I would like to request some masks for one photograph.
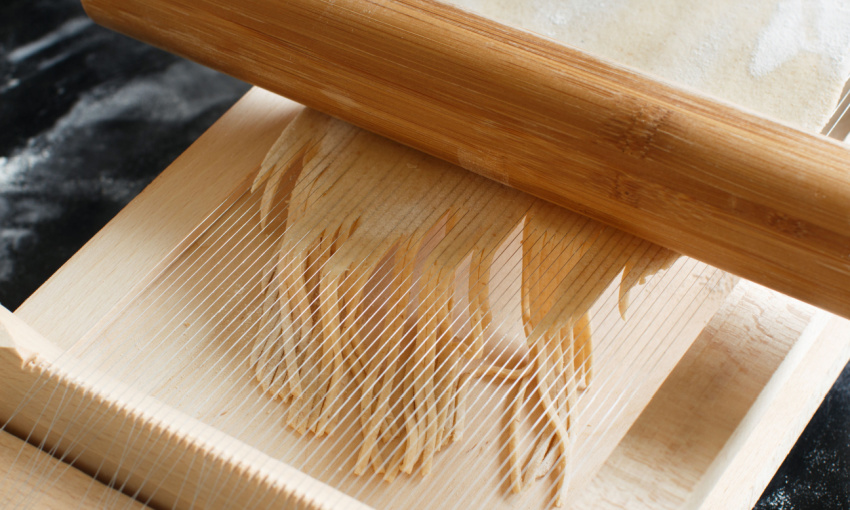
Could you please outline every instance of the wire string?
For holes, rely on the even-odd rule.
[[[79,372],[83,372],[87,370],[94,370],[98,367],[95,367],[91,362],[83,369]],[[78,414],[84,416],[85,416],[87,408],[79,408],[81,409],[77,409]],[[133,363],[138,362],[138,360],[134,358],[132,358],[128,360],[126,364],[129,365]],[[163,337],[160,342],[159,347],[160,347],[165,344],[167,339]],[[128,305],[134,301],[131,300],[125,300],[125,310]],[[154,350],[150,349],[151,345],[147,345],[146,348],[148,353],[154,352]],[[184,282],[192,280],[184,277],[186,276],[182,277],[181,277],[180,281]],[[160,335],[151,335],[149,343],[153,341],[153,339],[158,337]],[[19,409],[23,407],[23,405],[28,401],[26,398],[25,400],[19,407]],[[95,385],[103,380],[103,377],[100,378],[102,379],[94,381]],[[141,290],[139,290],[136,296],[138,298],[141,292]],[[39,446],[44,449],[44,442]],[[52,399],[52,395],[48,398],[48,402]],[[47,383],[45,381],[41,386],[42,386]],[[141,314],[137,319],[137,320],[141,318]],[[219,219],[223,216],[219,215]],[[16,415],[14,414],[11,416],[13,417]],[[192,276],[196,276],[194,273]],[[172,314],[176,316],[178,314]],[[45,410],[46,408],[48,406],[45,406]],[[182,283],[181,282],[181,287],[182,287]],[[36,421],[40,421],[40,418],[39,420]],[[52,449],[55,450],[56,448]],[[64,456],[63,459],[61,460],[64,460]],[[103,363],[102,366],[104,365]]]
[[[150,350],[149,352],[151,352]]]
[[[233,297],[226,299],[216,313],[209,313],[215,302],[214,297],[211,304],[204,304],[206,300],[222,291],[231,290],[236,283],[246,276],[246,272],[251,268],[250,262],[239,275],[234,276],[234,272],[240,269],[238,265],[228,274],[224,275],[221,282],[232,282],[227,286],[222,288],[223,283],[219,283],[218,286],[213,287],[203,286],[200,289],[196,288],[198,272],[204,268],[207,252],[200,252],[192,257],[184,255],[180,257],[174,257],[175,263],[168,266],[167,271],[163,269],[159,275],[154,280],[156,285],[145,285],[144,288],[136,290],[134,298],[125,300],[126,306],[119,311],[113,310],[115,316],[124,317],[125,313],[129,313],[131,307],[137,306],[137,298],[142,298],[144,293],[144,300],[147,304],[144,310],[128,315],[133,318],[131,322],[122,326],[124,331],[130,331],[135,329],[138,321],[144,322],[144,317],[151,313],[156,313],[155,305],[161,301],[168,301],[169,294],[182,294],[198,296],[199,303],[193,308],[184,312],[184,311],[195,298],[191,296],[185,306],[176,312],[160,329],[150,336],[146,336],[145,343],[140,345],[138,349],[140,353],[144,353],[144,355],[138,354],[135,356],[122,358],[120,352],[116,351],[105,356],[98,362],[94,361],[98,358],[96,344],[92,338],[84,338],[74,344],[57,358],[57,362],[67,363],[70,358],[80,358],[74,361],[82,367],[80,371],[82,373],[86,370],[93,370],[96,368],[102,370],[102,375],[98,378],[96,382],[102,382],[107,380],[113,374],[118,374],[119,378],[121,374],[130,369],[134,365],[139,364],[152,363],[158,349],[174,341],[173,338],[180,336],[176,334],[177,328],[167,328],[175,323],[179,325],[183,323],[183,318],[202,317],[209,315],[210,319],[201,327],[197,327],[190,340],[192,343],[187,342],[179,348],[176,354],[198,348],[205,340],[200,333],[204,331],[214,331],[218,330],[227,315],[228,308],[239,305],[255,310],[261,306],[259,298],[238,298],[235,302]],[[213,223],[218,225],[207,230],[209,239],[217,239],[219,240],[208,242],[210,246],[217,247],[213,252],[209,254],[208,260],[216,260],[212,264],[212,267],[208,269],[209,273],[213,273],[216,268],[220,265],[224,268],[228,267],[229,260],[228,256],[240,256],[247,260],[253,257],[257,256],[265,258],[271,254],[273,261],[275,258],[275,244],[273,243],[264,248],[251,248],[251,251],[244,252],[245,246],[251,243],[246,242],[253,229],[249,226],[244,233],[239,234],[239,230],[245,226],[244,218],[249,218],[248,222],[257,215],[255,212],[251,212],[251,208],[246,206],[239,217],[230,222],[224,220],[227,213],[232,215],[227,217],[228,220],[233,218],[232,214],[231,207],[226,208],[226,211],[221,213],[217,220]],[[662,350],[662,343],[655,343],[651,354],[646,357],[646,361],[639,368],[642,370],[636,370],[632,372],[630,377],[625,371],[621,373],[619,380],[615,381],[611,379],[612,374],[597,374],[592,383],[597,389],[593,395],[593,399],[604,399],[594,406],[595,402],[589,402],[585,405],[580,405],[578,409],[594,409],[593,414],[586,416],[579,415],[575,417],[576,422],[580,423],[585,422],[590,419],[597,418],[596,413],[603,413],[601,420],[609,425],[608,427],[613,426],[620,414],[624,413],[624,407],[614,404],[627,400],[628,396],[624,394],[616,395],[606,393],[602,391],[604,385],[611,385],[616,387],[618,382],[623,387],[632,388],[632,394],[637,393],[639,385],[633,384],[645,368],[650,374],[663,357],[662,354],[673,344],[672,339],[678,335],[668,335],[670,341]],[[234,388],[224,388],[225,381],[230,377],[235,376],[238,371],[245,371],[244,362],[237,361],[245,352],[251,348],[251,339],[244,338],[256,325],[260,318],[258,317],[247,327],[239,328],[242,332],[238,340],[232,343],[218,359],[224,364],[219,366],[218,362],[214,363],[203,374],[207,376],[215,370],[220,370],[232,363],[234,366],[226,378],[221,378],[219,385],[215,387],[215,391],[209,392],[208,397],[195,403],[195,405],[188,405],[187,400],[191,399],[196,390],[202,391],[209,388],[200,387],[205,377],[196,377],[194,384],[188,386],[193,390],[184,392],[181,398],[177,398],[174,407],[178,409],[185,410],[191,415],[192,411],[199,412],[209,401],[216,394],[222,391],[226,392]],[[681,331],[688,325],[698,311],[702,302],[697,303],[698,297],[702,294],[703,300],[712,294],[717,286],[722,284],[723,278],[718,276],[720,272],[706,268],[698,274],[709,282],[715,282],[711,285],[711,289],[702,293],[695,292],[691,302],[686,309],[691,311],[689,315],[679,314],[673,319],[669,315],[665,317],[660,317],[662,313],[660,307],[657,307],[656,319],[662,321],[662,325],[671,320],[675,322],[669,326],[670,331]],[[320,474],[320,479],[332,476],[328,471],[337,467],[351,464],[352,456],[357,454],[355,450],[344,459],[340,458],[344,453],[345,449],[328,448],[324,448],[320,450],[315,449],[303,460],[302,464],[306,464],[311,461],[322,461],[318,463],[325,465],[325,471]],[[86,451],[85,447],[81,447],[72,439],[68,445],[61,446],[60,444],[70,430],[70,422],[55,441],[54,445],[49,451],[55,455],[64,448],[64,453],[58,458],[70,464],[58,469],[67,470],[69,465],[77,459]],[[475,408],[480,409],[479,414],[486,410],[491,411],[501,406],[505,401],[519,387],[519,378],[505,385],[509,387],[502,394],[501,400],[493,405],[496,392],[492,392],[482,406],[480,401],[475,400],[467,403],[467,408],[471,409]],[[48,438],[51,438],[57,426],[56,420],[62,415],[61,411],[66,402],[72,402],[75,396],[73,393],[69,395],[67,386],[63,388],[61,396],[58,396],[57,410],[49,424],[42,440],[39,444],[41,448],[46,449]],[[356,415],[360,413],[358,403],[354,402],[347,414],[340,418],[334,430],[334,434],[336,434],[336,429],[347,423],[347,426],[340,437],[340,441],[348,435],[357,424],[359,420]],[[240,409],[244,406],[247,406],[248,401],[242,401],[226,419],[216,419],[216,417],[206,416],[202,416],[202,421],[216,422],[216,427],[222,430],[228,430],[237,426],[239,420],[238,413],[234,411]],[[377,475],[373,471],[363,483],[359,484],[360,489],[354,493],[355,497],[364,496],[367,501],[372,499],[381,486],[379,480],[377,486],[374,482]],[[118,457],[118,463],[115,476],[110,477],[108,484],[111,487],[115,487],[123,491],[127,490],[126,484],[129,477],[119,486],[117,476],[117,472],[126,467],[125,462],[129,455],[129,444],[125,444],[123,450]],[[140,369],[138,374],[127,387],[135,388],[145,388],[162,387],[164,381],[156,381],[157,385],[152,381],[146,385],[142,384],[142,377],[151,377],[151,373],[146,373]],[[201,460],[202,466],[198,477],[193,496],[193,501],[197,501],[200,496],[199,491],[204,480],[204,473],[207,467],[208,458],[204,457]],[[541,427],[540,420],[542,420],[542,415],[538,417],[528,430],[532,431],[539,430],[532,439],[531,444],[535,444],[546,433],[547,427]],[[31,401],[41,388],[48,382],[44,381],[39,388],[32,388],[27,392],[27,396],[24,400],[13,413],[13,418],[28,403]],[[601,345],[603,349],[612,349],[614,348],[610,342],[601,341],[600,343],[598,338],[593,342],[597,347],[594,348],[595,359],[604,358],[604,356],[597,357],[596,354],[605,354],[612,355],[617,353],[602,350],[596,351]],[[584,456],[578,455],[578,451],[569,456],[572,464],[572,469],[581,469],[583,462],[589,462],[590,456]],[[257,446],[255,441],[251,441],[243,436],[248,435],[248,425],[252,423],[251,420],[247,420],[241,419],[243,424],[236,436],[250,444]],[[270,421],[276,419],[275,414],[268,414],[258,420],[253,422],[254,426],[258,424],[262,427],[268,427],[269,432],[272,430]],[[76,409],[72,415],[75,419],[72,422],[78,418],[85,417],[93,404],[92,402]],[[471,497],[475,496],[474,491],[469,491],[461,497],[457,499],[455,507],[460,507],[472,503],[465,499],[466,496]],[[56,470],[57,470],[58,464],[48,471],[44,471],[41,475],[42,479],[49,477],[54,481],[58,478]],[[599,434],[597,439],[594,443],[586,445],[584,448],[591,452],[601,447],[600,442],[605,434]],[[287,430],[284,424],[280,424],[274,433],[274,439],[278,438],[284,434],[291,434],[291,431]],[[241,235],[238,239],[239,242],[234,242],[232,247],[226,252],[220,254],[224,257],[216,261],[222,247],[233,240],[237,239],[236,235]],[[264,396],[265,401],[260,408],[264,410],[269,407],[282,405],[272,399]],[[350,377],[345,387],[353,394],[357,387],[356,378]],[[641,301],[639,300],[632,303],[638,303],[638,310],[643,310],[645,306],[647,310],[652,309],[648,299]],[[281,458],[294,465],[292,461],[296,456],[295,453],[290,451]],[[477,460],[471,456],[459,459],[465,467]],[[151,435],[145,439],[145,445],[150,444],[155,444],[158,437],[152,437],[153,429],[151,429]],[[501,469],[502,475],[497,485],[502,486],[508,476],[505,469]],[[500,426],[498,420],[490,420],[491,424],[490,428],[486,432],[491,433],[493,429]],[[495,286],[505,292],[512,287],[507,282],[502,286],[501,282]],[[227,485],[227,480],[220,484],[217,478],[214,486],[220,490]],[[36,463],[34,461],[28,470],[31,476],[35,476]],[[284,267],[283,269],[289,271],[289,275],[293,274],[300,269],[296,267]],[[467,416],[467,423],[471,426],[479,416]],[[606,312],[606,317],[612,316],[615,312],[614,310],[615,306],[611,305]],[[135,491],[134,496],[140,497],[145,484],[143,482],[140,487]],[[652,334],[647,327],[641,331],[639,338]],[[412,478],[422,468],[421,462],[408,477]],[[234,325],[236,318],[230,318],[228,323],[224,325],[224,331],[230,326]],[[653,304],[666,292],[656,291]],[[496,345],[501,345],[501,343],[510,343],[508,339],[502,338],[495,341]],[[56,390],[55,388],[46,401],[48,403],[53,402]],[[243,207],[246,204],[250,205],[249,201],[244,200],[244,196],[233,202],[246,202],[239,207]],[[31,493],[23,503],[31,503],[35,495]],[[140,467],[136,464],[141,461],[141,457],[136,459],[131,471]],[[42,412],[42,417],[37,421],[41,421],[50,406],[46,405]],[[178,498],[186,487],[187,480],[184,479]],[[165,401],[172,400],[170,393],[166,392],[162,394],[168,398],[162,399]],[[606,297],[611,297],[613,293],[613,285],[606,293]],[[464,369],[469,369],[472,362],[466,359]],[[843,109],[840,119],[844,116],[850,107],[849,105]],[[684,268],[685,264],[682,264],[676,274],[677,278]],[[635,342],[630,344],[632,348],[636,349],[641,342]],[[826,134],[829,135],[838,123],[837,120]],[[275,289],[280,297],[277,300],[283,299],[283,295],[280,289]],[[121,326],[121,318],[109,328],[113,328],[117,325]],[[454,355],[460,347],[460,344],[452,347]],[[175,391],[183,391],[187,386],[178,386]],[[847,98],[849,94],[845,94],[838,106],[840,106]],[[432,313],[423,314],[433,319],[437,316]],[[633,353],[630,351],[625,351],[621,353],[626,357]],[[696,279],[690,286],[695,287],[701,279]],[[153,489],[147,501],[156,494],[156,489]],[[670,277],[666,285],[670,285],[672,281],[677,279],[674,277]],[[551,366],[550,371],[554,370],[554,364],[547,361],[547,366]],[[303,447],[309,447],[311,441],[298,441],[298,445],[303,442],[309,443]],[[306,342],[307,335],[303,335],[299,342]],[[619,328],[621,329],[626,327],[626,323],[621,321]],[[333,453],[335,457],[327,461],[327,455]],[[208,346],[201,349],[208,351],[216,349]],[[228,223],[232,223],[223,232],[221,228]],[[97,469],[98,474],[103,468],[103,461]],[[371,321],[362,321],[361,329]],[[70,452],[78,452],[73,458],[69,458]],[[125,421],[130,419],[129,415],[119,418]],[[231,469],[225,476],[229,477],[234,475]],[[373,394],[378,382],[373,383],[372,390]],[[641,292],[652,285],[647,285],[639,290]],[[435,458],[435,462],[439,462],[440,457],[438,454]],[[485,470],[481,470],[479,477],[484,476]],[[448,391],[451,389],[447,385],[442,391]],[[483,398],[484,393],[479,392],[478,398]],[[221,317],[215,322],[211,322],[214,317]],[[27,438],[27,440],[32,440],[32,431]],[[317,260],[321,260],[323,254],[319,253]],[[464,319],[467,323],[471,320],[471,316]],[[360,355],[356,357],[359,361],[365,355]],[[329,439],[323,439],[323,443],[330,443]],[[219,233],[228,235],[216,238]],[[135,427],[136,423],[131,420],[131,427]],[[344,152],[344,147],[339,147],[339,152]],[[317,169],[322,166],[317,164],[312,168]],[[83,340],[87,341],[89,345],[83,346]],[[381,326],[384,330],[382,333],[386,332],[387,326]],[[247,388],[246,391],[257,391],[252,388]],[[490,496],[493,497],[500,497],[499,493]],[[243,243],[246,245],[234,252]],[[185,287],[188,282],[193,282],[189,287]],[[121,335],[114,335],[113,338],[121,338]],[[190,462],[194,463],[197,459],[193,457]],[[400,497],[399,491],[396,491],[395,496]],[[439,300],[430,300],[434,303],[439,303]],[[218,476],[221,476],[221,470],[217,470]],[[506,449],[507,445],[503,445],[499,448]],[[341,204],[340,207],[347,206],[351,204]],[[230,229],[235,228],[238,230],[231,232]],[[389,261],[385,261],[380,264],[385,265]],[[380,292],[389,292],[386,288]],[[574,413],[574,409],[570,408],[570,413]],[[395,448],[401,448],[402,442]],[[337,324],[341,326],[341,321],[336,321]],[[498,326],[492,331],[499,331]],[[487,422],[486,417],[482,417],[484,422]],[[309,303],[305,309],[310,310]],[[550,471],[550,475],[554,468],[554,464]],[[108,501],[104,501],[104,505],[107,506]],[[417,310],[421,317],[422,311]],[[401,350],[396,358],[401,356]],[[208,281],[215,281],[214,277]],[[287,281],[283,278],[278,281]],[[269,362],[275,357],[271,356]],[[292,454],[292,459],[287,458]],[[464,222],[458,222],[459,226]],[[421,304],[426,300],[420,300]],[[379,313],[376,310],[373,315]],[[404,415],[400,411],[399,416]],[[388,457],[388,459],[392,457],[391,453]],[[242,302],[248,300],[247,304]],[[385,362],[390,360],[379,360]],[[279,213],[280,216],[286,213]],[[492,303],[498,300],[491,300]],[[460,319],[453,319],[454,322]],[[373,329],[379,326],[372,326]],[[421,358],[417,363],[422,362]],[[231,214],[226,212],[231,210]],[[517,249],[522,249],[520,245]],[[330,259],[325,258],[325,262]],[[429,310],[424,310],[424,312],[429,312]],[[378,338],[382,338],[379,333]],[[163,392],[161,388],[158,392]],[[163,406],[168,405],[163,402]],[[0,427],[1,431],[5,427]],[[348,478],[352,478],[349,473]],[[419,486],[427,485],[423,483]],[[90,361],[86,362],[87,357]],[[299,245],[295,243],[296,248]],[[554,355],[550,353],[549,357]],[[314,249],[309,252],[313,253]],[[358,272],[352,271],[353,274]],[[319,223],[318,219],[315,223]],[[462,228],[458,226],[454,228]],[[420,274],[417,278],[421,278]],[[250,316],[253,314],[245,314]],[[73,392],[77,392],[76,388]],[[105,426],[109,426],[108,422]],[[6,479],[3,483],[7,483]],[[383,363],[378,363],[379,366]]]
[[[160,331],[159,334],[151,335],[150,337],[149,344],[153,341],[154,338],[161,338],[160,344],[156,347],[160,347],[165,344],[167,340],[166,335],[161,335],[162,331]],[[88,408],[87,406],[85,407],[76,409],[77,414],[73,417],[75,418],[78,416],[86,416]],[[149,353],[153,353],[157,349],[152,349],[153,346],[147,345],[141,350]],[[131,364],[138,363],[139,360],[135,357],[133,357],[127,361],[126,365],[129,366]],[[90,363],[84,370],[94,370],[98,367],[96,367]],[[184,282],[192,280],[194,279],[188,279],[182,276],[179,281]],[[101,376],[100,380],[94,381],[94,387],[95,386],[104,379]],[[172,312],[173,317],[177,319],[180,315]],[[143,314],[137,317],[137,320],[142,318]],[[58,441],[57,446],[53,448],[54,452],[58,447]],[[48,402],[52,399],[52,395],[48,398]],[[41,448],[44,448],[44,442],[42,442]],[[64,455],[60,460],[66,460]],[[128,304],[133,301],[127,300]],[[136,384],[139,381],[134,381]],[[194,273],[192,276],[196,276]],[[58,415],[61,413],[57,413],[57,417]],[[71,420],[72,422],[77,420]],[[71,446],[74,446],[73,442]],[[196,291],[195,293],[200,293]],[[182,288],[182,282],[181,285]],[[61,404],[60,407],[61,410]]]

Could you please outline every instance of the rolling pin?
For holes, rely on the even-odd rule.
[[[84,8],[96,22],[456,164],[467,169],[838,314],[850,318],[850,148],[822,136],[808,134],[545,39],[431,0],[83,0]]]

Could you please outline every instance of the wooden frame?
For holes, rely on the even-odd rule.
[[[94,444],[75,465],[108,481],[112,475],[96,468],[116,444],[121,448],[134,444],[126,426],[160,427],[164,433],[154,452],[136,452],[143,465],[146,455],[201,455],[216,469],[237,470],[238,490],[248,488],[262,495],[261,501],[320,508],[355,508],[362,504],[192,419],[114,381],[86,383],[97,379],[58,354],[93,330],[103,327],[102,318],[121,306],[158,271],[171,254],[191,242],[213,204],[221,204],[242,181],[227,169],[234,165],[255,165],[299,106],[255,88],[14,314],[0,316],[0,364],[15,380],[0,393],[1,418],[6,422],[39,371],[52,375],[47,382],[73,391],[92,408],[92,419],[106,423],[119,411],[132,418],[124,428],[76,428],[72,434]],[[744,509],[752,505],[850,355],[848,322],[748,283],[737,289],[693,345],[585,490],[575,489],[575,508],[714,508],[719,506]],[[148,470],[129,475],[125,490],[153,497],[159,505],[185,504],[180,490]],[[7,427],[23,436],[46,408],[61,418],[74,406],[47,406],[50,400],[25,407]],[[234,503],[226,498],[202,501],[203,506],[219,507]],[[33,439],[49,436],[44,428],[37,428]],[[212,150],[228,139],[226,154]],[[175,189],[193,189],[190,195],[174,194]],[[146,490],[140,481],[150,477],[153,481]],[[218,494],[238,493],[236,485]],[[179,469],[191,469],[191,464],[177,463]]]
[[[98,505],[110,504],[114,507],[120,507],[135,510],[147,508],[140,503],[119,492],[92,480],[88,475],[76,469],[71,468],[11,434],[3,432],[0,436],[0,492],[6,505],[24,504],[33,507],[37,505],[42,508],[58,509],[82,506],[92,508]],[[36,466],[53,475],[49,480],[35,476],[21,470],[13,470],[21,465]]]

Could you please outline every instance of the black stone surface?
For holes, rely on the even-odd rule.
[[[72,255],[248,89],[245,84],[95,26],[86,17],[76,0],[5,0],[0,3],[0,303],[13,310]],[[850,509],[850,365],[844,371],[757,504],[756,509]]]
[[[249,88],[246,84],[96,26],[85,15],[77,0],[3,0],[0,4],[0,220],[0,304],[15,309],[165,167],[182,152]]]

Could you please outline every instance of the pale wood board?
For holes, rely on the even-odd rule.
[[[255,198],[220,192],[215,198],[178,203],[205,231],[168,213],[171,204],[144,195],[103,231],[102,236],[138,226],[132,222],[147,216],[146,203],[159,227],[155,240],[149,227],[134,241],[148,253],[158,253],[161,259],[148,255],[134,271],[135,284],[124,275],[113,281],[93,278],[113,263],[118,272],[125,250],[132,250],[126,235],[118,235],[111,250],[84,249],[76,258],[97,257],[97,266],[73,261],[53,278],[71,278],[63,293],[105,297],[109,312],[78,314],[90,318],[87,332],[74,341],[64,335],[59,344],[87,363],[110,367],[110,374],[194,417],[214,424],[274,458],[297,465],[314,450],[325,448],[349,457],[359,443],[355,429],[341,435],[333,449],[326,441],[302,441],[280,425],[285,408],[271,403],[258,389],[244,366],[246,338],[252,339],[255,320],[248,302],[259,296],[259,269],[269,255],[269,242],[260,232]],[[633,290],[629,318],[625,323],[617,312],[616,283],[607,289],[593,316],[597,341],[594,364],[598,381],[581,397],[576,422],[574,485],[581,486],[598,469],[692,341],[722,302],[735,280],[701,263],[682,258],[667,274]],[[511,507],[549,500],[552,486],[546,479],[521,496],[507,497],[504,426],[501,420],[512,386],[481,383],[473,387],[467,439],[439,457],[437,467],[441,476],[401,478],[392,485],[350,477],[350,461],[342,463],[341,471],[328,470],[329,461],[321,456],[302,467],[306,472],[351,494],[370,493],[365,502],[383,507],[402,495],[407,507],[427,501],[422,495],[434,493],[473,495],[466,487],[475,486],[481,495],[494,495],[490,503]],[[264,151],[247,147],[268,147],[271,142],[241,128],[258,108],[284,119],[290,103],[256,90],[191,149],[209,156],[218,147],[239,147],[242,159],[228,157],[231,190],[238,190],[254,173]],[[181,158],[158,181],[155,190],[195,189],[202,184],[191,182],[206,162]],[[227,215],[202,222],[222,201],[232,205]],[[201,400],[188,397],[184,387],[189,381],[206,394]],[[264,418],[225,421],[235,401],[243,416]],[[79,281],[99,281],[99,288],[78,290],[72,287]],[[51,291],[42,289],[17,312],[22,317],[40,294]],[[94,239],[90,245],[103,248],[109,241]],[[186,239],[164,231],[179,230]],[[93,298],[89,306],[104,306]]]
[[[104,319],[104,324],[89,332],[73,351],[82,362],[107,367],[109,374],[201,421],[214,426],[253,447],[375,507],[426,508],[435,502],[425,496],[439,492],[445,505],[498,508],[545,507],[553,484],[546,478],[520,496],[509,496],[507,482],[505,416],[516,383],[477,382],[471,387],[465,439],[437,455],[434,472],[430,477],[401,476],[389,486],[379,478],[351,476],[360,437],[354,400],[345,407],[339,429],[322,439],[299,435],[283,425],[288,407],[270,400],[259,388],[246,361],[259,324],[262,269],[274,254],[273,243],[260,232],[256,196],[243,196],[161,274],[126,305]],[[735,279],[691,259],[682,258],[664,274],[633,290],[627,321],[618,316],[617,281],[609,287],[590,315],[594,330],[594,383],[579,398],[575,419],[574,469],[571,484],[581,488],[605,460],[659,386],[726,297]],[[354,397],[350,385],[344,393]]]
[[[255,89],[229,114],[228,120],[216,126],[178,160],[174,168],[181,168],[180,172],[170,170],[123,212],[83,250],[16,312],[62,348],[71,347],[90,330],[105,331],[125,312],[125,306],[139,305],[126,297],[151,290],[151,272],[169,268],[162,261],[174,261],[174,246],[184,249],[197,238],[191,234],[197,225],[203,223],[210,203],[222,203],[242,180],[228,173],[227,165],[251,167],[261,160],[264,149],[258,146],[268,147],[276,134],[297,108],[295,104]],[[662,449],[647,457],[647,463],[628,472],[614,466],[614,471],[624,475],[605,481],[604,474],[612,469],[610,460],[602,472],[604,493],[630,494],[647,485],[639,481],[646,477],[639,472],[659,473],[659,490],[664,491],[665,454]],[[212,156],[209,144],[214,144],[219,136],[227,136],[229,147],[238,147],[227,161]],[[653,443],[644,441],[634,428],[611,458],[616,461],[624,446],[634,441],[652,451]],[[747,339],[734,335],[718,340],[721,351],[731,349]],[[712,451],[722,433],[709,439],[698,435],[688,439],[687,444],[706,442],[706,451]],[[169,192],[169,185],[196,190],[187,196]],[[746,394],[753,398],[765,385],[755,380]],[[707,466],[699,463],[690,467],[696,479],[700,479]],[[762,362],[760,352],[753,356],[771,375],[776,368],[769,362]],[[128,233],[142,231],[145,248]],[[791,364],[811,361],[805,352],[792,360]],[[825,391],[819,390],[805,402],[819,401]],[[444,491],[446,498],[467,494],[462,490],[458,492]],[[169,224],[167,229],[150,227],[148,220],[160,225]],[[687,419],[702,419],[699,409],[688,409],[697,414]],[[770,402],[784,402],[785,398],[781,393]],[[792,442],[798,432],[785,432]],[[131,253],[130,264],[126,264],[127,253]],[[731,322],[743,320],[733,315]],[[656,418],[641,418],[655,423]],[[680,508],[677,503],[668,508]],[[631,414],[640,412],[642,405]],[[98,278],[85,278],[95,274]]]
[[[20,505],[48,510],[57,510],[75,508],[91,508],[108,506],[112,508],[123,508],[133,510],[140,510],[147,507],[123,494],[104,485],[82,472],[59,461],[33,446],[6,432],[0,432],[0,499],[4,506]],[[36,469],[36,477],[32,475],[23,468],[32,466]]]
[[[161,403],[155,399],[99,372],[61,351],[12,313],[0,306],[0,372],[6,375],[0,390],[0,420],[5,430],[47,448],[55,455],[103,481],[117,484],[146,503],[158,507],[233,508],[251,503],[254,508],[273,507],[323,509],[365,509],[364,505],[284,464],[273,459],[227,435]],[[200,470],[207,478],[197,477]]]
[[[748,508],[759,495],[764,484],[787,451],[848,357],[850,326],[847,321],[830,316],[755,286],[746,286],[738,291],[700,337],[612,456],[589,490],[579,502],[578,508],[683,508],[701,479],[710,484],[714,476],[704,476],[711,464],[725,467],[713,487],[725,495],[721,508]],[[35,340],[28,343],[44,353],[52,350]],[[805,330],[809,339],[799,340]],[[701,508],[718,508],[704,504]]]
[[[850,322],[749,282],[742,282],[678,365],[577,504],[582,509],[711,508],[747,509],[753,506],[850,356]]]
[[[135,286],[169,257],[169,253],[183,242],[211,211],[209,204],[222,204],[245,176],[233,173],[232,168],[257,168],[265,153],[283,128],[300,109],[300,105],[259,89],[255,89],[239,102],[238,112],[228,117],[227,123],[216,123],[172,164],[184,170],[180,172],[166,172],[145,189],[81,250],[76,254],[14,312],[26,322],[64,349],[69,347],[89,330]],[[81,278],[80,268],[96,268],[97,277]],[[226,153],[211,149],[220,140],[228,140]],[[183,190],[188,192],[177,193],[173,190]]]

